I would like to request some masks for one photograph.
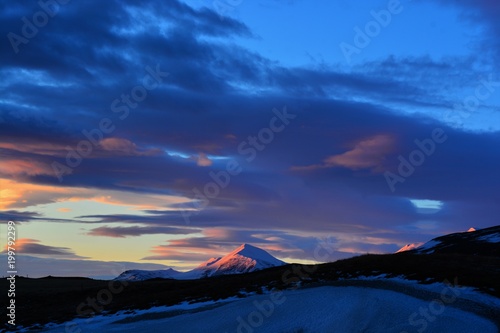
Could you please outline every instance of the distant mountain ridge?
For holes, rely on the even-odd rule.
[[[125,271],[115,278],[115,280],[141,281],[159,278],[168,279],[175,279],[183,273],[175,270],[171,268],[163,270],[129,270]]]
[[[418,254],[448,254],[452,253],[459,254],[490,256],[500,256],[500,225],[488,228],[478,230],[471,228],[465,232],[455,233],[442,236],[435,238],[420,246],[413,246],[416,244],[408,244],[395,253],[406,252]]]
[[[171,279],[197,279],[220,275],[239,274],[246,273],[273,267],[285,265],[286,263],[274,257],[267,252],[257,247],[247,244],[243,244],[223,257],[211,258],[194,269],[187,272],[180,272],[173,269],[159,270],[147,271],[149,270],[128,270],[119,275],[115,280],[141,281],[158,278]]]

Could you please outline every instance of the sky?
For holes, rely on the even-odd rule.
[[[351,1],[260,0],[85,1],[50,0],[30,3],[0,1],[1,60],[0,65],[0,215],[2,240],[6,243],[7,221],[16,221],[17,255],[26,257],[25,273],[31,276],[48,275],[113,276],[122,267],[191,269],[211,257],[222,256],[245,242],[259,247],[287,262],[324,262],[367,253],[391,253],[408,243],[423,242],[440,235],[498,225],[500,193],[500,76],[500,3],[491,0]],[[318,248],[328,248],[328,257],[318,255]]]

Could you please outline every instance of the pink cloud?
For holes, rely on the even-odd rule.
[[[333,155],[324,159],[322,164],[311,165],[307,166],[296,166],[292,167],[292,170],[301,171],[305,171],[325,168],[344,167],[352,170],[367,169],[371,169],[375,172],[382,172],[383,163],[386,156],[394,150],[395,140],[391,135],[381,134],[357,142],[352,149],[341,154]]]
[[[217,257],[226,253],[220,251],[207,248],[183,248],[182,250],[178,250],[173,248],[169,245],[159,245],[153,247],[151,251],[153,255],[143,258],[145,260],[165,260],[180,261],[186,264],[191,264],[192,268],[193,267],[202,262],[205,261],[211,257]]]
[[[50,165],[40,162],[27,159],[14,159],[10,160],[4,160],[0,162],[0,174],[11,176],[20,176],[25,175],[29,176],[44,175],[53,175],[54,173]]]
[[[14,143],[4,142],[0,142],[0,148],[18,151],[21,152],[52,156],[64,156],[68,153],[64,149],[65,146],[61,144],[57,144],[41,142],[18,142]]]
[[[143,149],[139,149],[136,144],[126,139],[113,137],[109,138],[102,139],[99,143],[99,145],[103,150],[120,154],[132,156],[148,156],[162,154],[161,150],[157,149],[149,149],[147,150]]]

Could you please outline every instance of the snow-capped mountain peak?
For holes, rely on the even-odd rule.
[[[195,279],[220,275],[245,273],[277,266],[285,265],[286,263],[274,257],[264,250],[249,244],[243,244],[224,256],[211,258],[192,270],[187,272],[179,272],[172,269],[153,271],[136,270],[123,272],[115,279],[122,280],[145,280],[155,278],[190,279]]]
[[[264,250],[249,244],[244,243],[224,257],[223,258],[239,255],[257,260],[267,261],[272,263],[273,262],[277,264],[284,264],[283,261],[277,259]]]
[[[200,271],[201,276],[206,277],[219,275],[244,273],[267,268],[284,265],[286,263],[274,257],[267,252],[257,247],[247,244],[243,244],[225,256],[211,261],[210,260],[194,269]]]

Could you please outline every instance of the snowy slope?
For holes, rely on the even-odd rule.
[[[116,279],[118,280],[139,281],[157,278],[171,279],[175,279],[184,273],[175,270],[171,268],[164,270],[128,270],[120,274]]]
[[[276,292],[235,300],[186,304],[137,311],[135,315],[129,311],[107,316],[98,316],[89,319],[79,318],[65,324],[53,324],[40,332],[62,332],[68,327],[75,331],[90,332],[119,332],[123,333],[162,332],[191,333],[228,332],[293,333],[297,332],[334,333],[368,332],[379,333],[421,332],[432,333],[441,333],[445,332],[464,333],[478,332],[483,333],[497,332],[496,326],[490,321],[471,313],[455,308],[453,304],[448,304],[442,308],[436,308],[436,301],[428,302],[404,294],[386,290],[355,287],[319,287],[292,291]]]
[[[212,258],[201,264],[193,270],[186,272],[179,272],[172,269],[152,271],[134,270],[124,272],[117,277],[116,280],[140,281],[155,278],[190,279],[196,279],[220,275],[235,274],[240,274],[277,266],[285,265],[286,263],[274,257],[267,252],[257,247],[247,244],[243,244],[225,256],[217,258]]]
[[[433,239],[421,246],[407,250],[414,253],[423,254],[446,254],[455,253],[472,255],[495,256],[500,256],[500,226],[493,227],[482,229],[477,229],[472,228],[465,232],[455,233],[442,236]]]
[[[424,253],[429,254],[434,253],[435,249],[440,245],[441,245],[441,242],[433,239],[433,240],[427,242],[421,246],[416,249],[418,253]]]
[[[500,232],[498,233],[496,233],[488,235],[483,236],[478,238],[479,240],[484,241],[491,243],[500,243]]]
[[[425,243],[412,243],[404,246],[397,251],[395,252],[398,253],[413,250],[423,245]]]

